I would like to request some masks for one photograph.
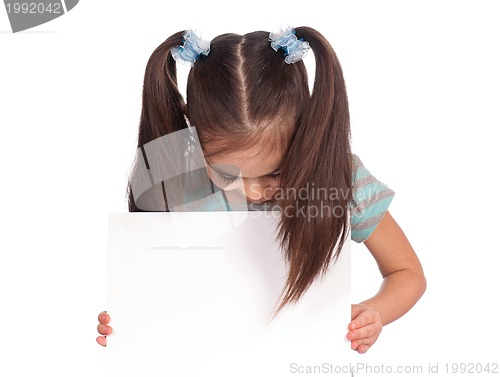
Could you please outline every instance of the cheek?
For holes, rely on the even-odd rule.
[[[279,185],[279,179],[269,178],[265,178],[260,180],[251,182],[245,182],[245,190],[250,193],[256,193],[270,197],[275,193],[277,188]]]
[[[259,181],[259,184],[268,189],[275,189],[279,186],[280,182],[280,178],[268,177],[266,177]]]

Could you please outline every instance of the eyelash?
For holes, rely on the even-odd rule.
[[[221,174],[217,172],[216,173],[218,177],[218,178],[226,184],[230,184],[234,182],[235,181],[237,177],[228,177]]]
[[[238,177],[229,177],[216,172],[219,179],[224,182],[224,183],[229,184],[233,183]],[[268,176],[277,180],[279,177],[281,173],[275,173],[271,175]]]

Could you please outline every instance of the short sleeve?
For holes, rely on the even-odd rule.
[[[380,222],[393,199],[396,193],[386,185],[374,177],[363,164],[357,155],[353,154],[353,202],[351,208],[351,239],[358,243],[366,241]]]

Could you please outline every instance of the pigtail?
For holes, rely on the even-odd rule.
[[[278,201],[283,212],[278,225],[278,236],[289,263],[289,273],[280,304],[276,313],[289,303],[298,301],[314,280],[327,270],[330,265],[336,261],[348,235],[349,225],[348,207],[352,197],[352,179],[350,139],[350,125],[347,96],[341,66],[333,49],[327,40],[314,29],[306,27],[295,28],[297,38],[301,38],[309,43],[316,59],[316,71],[313,91],[305,109],[299,117],[299,122],[282,167],[281,186],[286,188],[287,195]],[[302,191],[308,193],[306,198],[302,195],[293,195]]]
[[[137,152],[127,186],[129,212],[158,211],[168,211],[165,187],[163,182],[154,175],[166,169],[163,165],[169,161],[165,156],[165,149],[160,142],[150,143],[166,135],[187,127],[183,111],[185,104],[177,86],[176,65],[171,53],[171,49],[182,44],[184,32],[178,32],[167,39],[153,52],[147,64],[144,79],[142,102],[142,108],[138,135]]]

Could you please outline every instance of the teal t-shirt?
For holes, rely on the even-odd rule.
[[[370,236],[382,219],[395,195],[395,192],[386,185],[374,177],[363,164],[357,155],[353,154],[354,168],[355,171],[353,188],[355,201],[357,205],[352,208],[351,215],[351,238],[356,242],[360,243],[365,241]]]

